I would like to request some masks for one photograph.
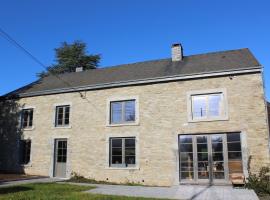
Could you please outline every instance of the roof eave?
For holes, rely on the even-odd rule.
[[[262,68],[261,66],[258,66],[249,68],[237,70],[222,71],[219,71],[208,73],[193,74],[185,75],[181,75],[169,76],[152,78],[144,79],[131,80],[127,81],[114,82],[99,84],[95,84],[83,86],[74,87],[70,88],[61,88],[49,90],[38,91],[34,92],[22,93],[19,94],[19,97],[26,97],[37,96],[55,94],[73,92],[102,89],[110,88],[115,87],[121,87],[135,85],[156,83],[183,80],[194,79],[212,77],[218,76],[235,75],[239,74],[256,73],[262,72]]]

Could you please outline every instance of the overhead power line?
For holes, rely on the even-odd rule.
[[[0,29],[0,35],[6,40],[14,46],[23,52],[29,57],[41,66],[46,70],[47,70],[47,66],[36,57],[28,50],[25,48],[14,39],[5,31],[1,28]],[[76,89],[70,83],[63,79],[59,76],[56,74],[48,72],[49,73],[54,76],[65,84],[72,89]],[[79,91],[77,91],[80,95],[81,98],[86,100],[88,103],[93,104],[87,99],[86,95],[84,95]],[[93,105],[95,108],[97,107]]]

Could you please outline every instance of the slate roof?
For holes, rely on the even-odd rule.
[[[165,77],[194,75],[199,74],[207,74],[217,72],[225,72],[238,70],[251,69],[256,67],[260,67],[260,64],[252,54],[249,49],[245,48],[243,49],[233,50],[216,52],[189,56],[185,56],[182,61],[173,62],[171,58],[141,62],[131,64],[127,64],[110,67],[102,68],[80,72],[67,73],[60,75],[61,80],[52,75],[51,75],[10,93],[9,94],[32,94],[33,97],[35,93],[42,93],[43,91],[47,91],[68,88],[107,84],[140,80],[155,79]]]

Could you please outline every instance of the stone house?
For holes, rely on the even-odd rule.
[[[79,68],[77,72],[63,74],[57,77],[51,75],[8,94],[4,98],[17,98],[16,102],[19,106],[21,135],[13,149],[18,149],[2,155],[2,161],[0,167],[8,169],[21,167],[25,173],[55,177],[69,178],[73,171],[88,178],[114,182],[135,182],[147,185],[169,186],[184,183],[230,183],[230,178],[233,173],[241,173],[248,177],[248,167],[253,172],[258,172],[259,168],[270,164],[269,155],[269,133],[267,121],[267,112],[262,75],[262,67],[256,59],[248,49],[233,50],[187,56],[183,56],[183,50],[181,44],[174,44],[172,48],[172,58],[155,60],[85,71]]]

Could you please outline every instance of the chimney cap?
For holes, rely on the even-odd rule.
[[[181,46],[181,44],[179,43],[173,43],[172,46],[173,47]]]

